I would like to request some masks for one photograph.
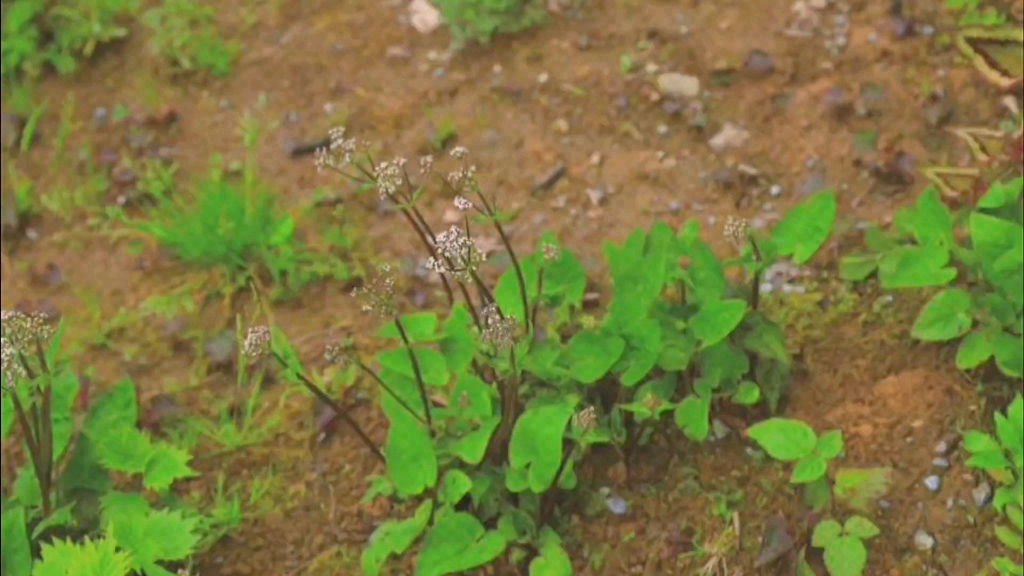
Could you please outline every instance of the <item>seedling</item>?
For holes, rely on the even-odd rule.
[[[879,530],[873,522],[862,516],[852,516],[842,524],[835,520],[829,519],[819,522],[812,533],[812,546],[824,549],[824,561],[830,576],[862,576],[867,560],[867,550],[864,541],[879,535]]]
[[[180,72],[206,71],[214,76],[224,76],[230,73],[232,65],[240,49],[239,43],[222,39],[215,26],[213,18],[216,12],[213,6],[206,6],[187,0],[163,0],[158,6],[150,9],[141,18],[153,33],[150,45],[152,52],[165,58]]]
[[[444,22],[449,28],[454,46],[461,47],[468,41],[475,41],[485,44],[489,42],[495,34],[517,33],[542,23],[546,20],[546,7],[538,0],[440,0],[437,4]]]

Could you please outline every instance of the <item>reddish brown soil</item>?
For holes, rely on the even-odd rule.
[[[174,126],[153,131],[189,175],[203,171],[212,152],[238,159],[242,153],[236,125],[244,108],[273,125],[259,151],[262,173],[293,207],[310,197],[316,187],[338,185],[315,174],[310,162],[291,160],[281,149],[289,143],[319,138],[335,121],[347,119],[352,134],[381,144],[386,154],[413,156],[426,150],[433,126],[448,118],[501,207],[518,215],[511,227],[517,244],[525,246],[544,229],[553,229],[599,273],[599,245],[661,218],[674,225],[699,217],[717,244],[717,225],[730,213],[769,221],[794,202],[812,156],[838,194],[843,226],[862,219],[886,219],[924,180],[900,191],[882,190],[857,162],[885,161],[903,149],[923,164],[961,165],[966,151],[923,120],[921,84],[944,87],[954,102],[956,124],[992,126],[1005,116],[996,94],[948,50],[925,38],[893,39],[884,2],[852,2],[848,49],[832,63],[818,38],[786,37],[791,2],[779,0],[671,3],[630,0],[587,2],[578,18],[560,17],[543,29],[462,53],[448,64],[427,58],[447,46],[444,32],[422,37],[399,24],[396,3],[312,0],[260,7],[258,24],[244,31],[231,1],[219,12],[225,26],[243,37],[247,48],[232,75],[217,82],[172,81],[147,57],[141,28],[70,79],[47,78],[38,89],[54,106],[73,91],[82,127],[71,140],[122,151],[125,127],[92,128],[92,109],[122,102],[143,116],[168,106],[179,115]],[[976,420],[980,406],[972,385],[955,374],[948,352],[906,344],[909,315],[903,312],[871,325],[846,317],[816,326],[822,335],[801,347],[806,374],[794,388],[787,414],[846,434],[849,465],[895,467],[890,509],[877,517],[883,535],[872,541],[868,574],[975,574],[994,548],[986,516],[961,507],[975,481],[956,453],[939,494],[928,494],[922,485],[938,438]],[[290,400],[283,430],[265,445],[199,464],[208,475],[188,488],[208,496],[216,470],[227,470],[228,483],[246,486],[251,477],[272,466],[277,483],[273,512],[250,520],[200,559],[201,575],[357,575],[360,544],[388,511],[386,503],[358,504],[368,474],[380,471],[345,431],[311,450],[312,412],[306,400]],[[627,487],[608,481],[633,507],[625,517],[573,518],[580,575],[695,574],[710,556],[688,556],[695,544],[707,546],[732,522],[714,511],[737,510],[742,524],[740,544],[724,553],[730,574],[750,574],[763,520],[776,511],[786,512],[793,535],[804,531],[804,517],[780,467],[753,463],[734,433],[730,439],[699,447],[681,447],[660,483]],[[142,257],[79,223],[69,226],[50,216],[35,224],[42,238],[4,256],[1,300],[5,309],[25,300],[53,306],[70,319],[72,339],[89,338],[100,321],[197,276],[147,250]],[[135,322],[110,335],[110,349],[86,351],[101,380],[129,372],[149,395],[185,387],[199,412],[202,389],[221,390],[217,381],[193,376],[194,353],[174,350],[156,336],[161,326]],[[314,286],[277,311],[278,320],[310,361],[317,357],[327,331],[365,336],[369,331],[339,285]],[[650,76],[620,72],[620,55],[630,53],[641,72],[646,63],[700,77],[707,90],[708,127],[689,129],[685,116],[663,112]],[[397,215],[377,215],[375,199],[348,195],[341,206],[346,224],[360,227],[359,254],[407,259],[417,252]],[[76,179],[71,163],[52,165],[45,145],[16,158],[4,153],[4,187],[11,162],[42,191]],[[884,94],[868,117],[844,116],[826,101],[836,88],[851,96],[870,84]],[[752,48],[772,54],[777,70],[763,79],[738,70],[728,86],[711,83],[715,70],[739,66]],[[746,144],[717,155],[705,143],[726,122],[740,123],[751,134]],[[222,329],[231,319],[216,301],[188,322],[203,335]],[[709,182],[708,174],[743,163],[760,171],[756,183]],[[533,184],[560,161],[568,172],[551,190],[531,194]],[[920,527],[935,535],[939,546],[932,556],[914,551],[911,535]],[[907,7],[918,18],[945,26],[950,20],[931,4]],[[877,130],[878,152],[857,152],[853,134]],[[366,407],[357,417],[383,439],[380,416]],[[53,287],[39,273],[49,262],[58,265],[65,282]],[[326,214],[300,226],[307,235],[336,222]],[[583,191],[601,186],[611,192],[601,205],[593,205]],[[44,139],[55,131],[57,113],[48,113],[39,126]],[[429,211],[439,222],[448,202],[439,198]],[[723,509],[723,496],[734,491],[746,495]],[[388,49],[401,46],[411,57],[387,58]],[[784,189],[778,198],[767,197],[768,186],[777,183]],[[838,13],[830,7],[820,15],[827,23]],[[133,355],[116,352],[131,343]]]

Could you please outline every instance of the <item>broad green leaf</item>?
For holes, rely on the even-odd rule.
[[[973,454],[991,451],[1001,451],[1002,448],[998,441],[992,436],[983,432],[971,430],[964,433],[962,439],[963,445],[966,450]]]
[[[404,520],[388,520],[381,524],[371,535],[361,557],[361,565],[364,576],[378,576],[389,557],[405,553],[425,530],[430,519],[433,508],[433,501],[428,499],[421,503],[413,516]]]
[[[732,398],[732,402],[740,405],[751,406],[758,403],[761,398],[760,389],[755,382],[749,381],[742,381]]]
[[[955,361],[957,368],[961,370],[970,370],[978,367],[990,359],[994,353],[991,339],[986,331],[982,330],[975,330],[966,335],[961,341],[956,354]]]
[[[127,576],[133,568],[131,555],[126,550],[119,550],[119,542],[108,536],[100,540],[86,539],[80,542],[57,539],[42,545],[40,552],[40,561],[32,568],[32,576],[66,576],[70,575],[81,576]]]
[[[786,339],[781,327],[776,323],[767,318],[760,312],[754,311],[746,315],[750,324],[750,329],[743,337],[742,344],[744,348],[756,354],[762,358],[770,358],[787,365],[791,362],[786,346]]]
[[[750,427],[747,432],[750,438],[754,439],[769,455],[775,459],[783,461],[791,461],[798,460],[810,454],[816,446],[817,438],[812,428],[800,420],[775,417],[760,422]]]
[[[573,576],[573,569],[571,561],[567,553],[559,543],[551,543],[542,546],[537,557],[532,560],[529,566],[529,576]]]
[[[695,441],[702,441],[708,437],[709,429],[710,399],[694,394],[690,394],[676,408],[674,414],[674,421],[687,437]]]
[[[0,440],[6,440],[13,428],[15,420],[15,412],[13,402],[9,394],[5,393],[0,396]],[[3,376],[3,389],[7,388],[6,376]]]
[[[477,429],[465,434],[446,447],[448,452],[458,457],[466,463],[472,465],[477,465],[481,463],[485,455],[491,437],[501,421],[501,415],[495,415],[483,420]]]
[[[585,292],[587,283],[586,272],[580,262],[571,251],[561,248],[557,259],[543,264],[544,270],[543,295],[546,300],[555,300],[551,304],[558,305],[565,304],[576,307],[580,306]],[[547,233],[540,238],[538,250],[538,258],[543,261],[544,244],[559,245],[553,234]]]
[[[831,430],[822,434],[818,439],[815,451],[818,455],[827,460],[835,459],[843,450],[843,438],[841,430]]]
[[[109,496],[103,499],[103,519],[108,527],[108,534],[115,539],[120,547],[131,553],[132,569],[143,568],[152,563],[183,560],[195,553],[200,539],[200,520],[196,517],[185,517],[181,510],[152,510],[144,501],[139,502],[128,495],[121,497],[122,502],[115,504]]]
[[[430,436],[424,425],[410,414],[397,412],[392,415],[384,450],[388,475],[398,493],[403,496],[416,496],[435,485],[438,478],[438,462]]]
[[[684,277],[687,281],[688,299],[698,304],[702,304],[721,299],[725,291],[726,281],[722,265],[708,244],[701,239],[697,238],[688,243],[684,241],[684,255],[689,259],[689,264],[685,271]]]
[[[488,564],[504,552],[507,543],[501,533],[495,530],[488,531],[475,516],[464,512],[441,513],[424,539],[422,548],[418,555],[415,570],[415,576],[442,576],[450,574],[460,574],[481,566]]]
[[[450,469],[445,475],[441,485],[440,494],[442,502],[455,507],[463,497],[469,493],[473,485],[473,481],[464,471],[457,469]]]
[[[905,209],[899,212],[894,220],[905,220],[919,245],[937,245],[949,248],[953,243],[953,216],[940,198],[938,190],[934,187],[928,187],[919,196],[913,208]]]
[[[824,548],[842,536],[842,526],[836,521],[831,519],[827,519],[819,522],[815,527],[813,531],[811,545],[817,548]]]
[[[630,348],[622,358],[628,363],[626,369],[620,377],[620,382],[625,386],[632,386],[639,382],[656,366],[662,348],[661,327],[658,321],[652,318],[648,318],[637,324],[636,328],[626,335],[629,343]]]
[[[872,505],[887,494],[891,484],[892,468],[840,468],[836,473],[833,489],[834,497],[856,511],[865,512],[872,508]]]
[[[707,301],[689,321],[688,326],[705,349],[722,341],[742,322],[747,310],[747,303],[740,299]]]
[[[513,429],[509,446],[509,463],[514,468],[527,471],[528,488],[535,493],[540,494],[549,488],[554,481],[562,457],[563,435],[568,422],[575,410],[576,398],[564,398],[558,401],[541,401],[527,407],[526,411],[518,418]]]
[[[413,343],[422,342],[429,342],[435,340],[437,336],[438,317],[436,313],[431,311],[422,311],[404,315],[399,319],[408,339]],[[401,335],[395,322],[389,321],[381,326],[376,333],[376,338],[401,340]]]
[[[70,370],[62,370],[53,375],[51,382],[51,427],[53,458],[58,461],[63,455],[71,440],[75,426],[75,420],[73,412],[80,386],[77,374]]]
[[[781,256],[791,256],[795,264],[803,264],[812,257],[828,238],[832,230],[836,214],[836,198],[834,192],[830,190],[813,194],[805,200],[787,211],[771,232],[770,241],[774,246],[777,254]]]
[[[993,343],[993,352],[996,362],[997,367],[1006,375],[1016,378],[1020,378],[1024,373],[1024,337],[1020,336],[1015,336],[1004,332],[996,333]]]
[[[1024,178],[1019,177],[1012,180],[1004,182],[993,182],[990,186],[988,190],[976,203],[976,208],[998,209],[1016,202],[1024,188]]]
[[[490,418],[494,413],[494,399],[493,388],[474,374],[465,372],[460,374],[452,391],[450,397],[451,406],[449,408],[451,416],[469,420]]]
[[[840,258],[839,267],[839,274],[841,279],[848,281],[857,282],[862,281],[869,277],[878,267],[878,256],[873,254],[867,255],[854,255],[844,256]]]
[[[832,541],[829,545],[825,547],[824,560],[830,576],[861,576],[867,561],[867,551],[861,539],[853,536],[845,535]]]
[[[881,254],[879,261],[879,280],[883,289],[915,288],[946,285],[957,277],[957,270],[949,266],[950,254],[948,249],[934,246],[901,246]]]
[[[620,358],[625,350],[626,344],[625,340],[617,335],[606,331],[596,330],[584,330],[577,333],[569,342],[567,350],[567,355],[572,376],[576,380],[584,384],[591,384],[604,377]]]
[[[176,481],[181,479],[194,477],[199,474],[189,466],[192,456],[187,450],[165,442],[156,442],[144,469],[143,476],[143,484],[146,489],[164,493]]]
[[[135,383],[130,379],[126,378],[121,380],[104,393],[100,395],[92,402],[86,418],[83,430],[85,434],[93,437],[104,434],[109,428],[117,426],[134,426],[138,419],[138,406]]]
[[[810,454],[798,460],[796,465],[793,470],[790,480],[792,484],[808,484],[817,480],[823,477],[827,470],[827,461],[823,458],[815,454]]]
[[[29,576],[32,571],[33,558],[27,531],[25,509],[20,506],[12,506],[0,515],[0,566],[3,576]]]
[[[911,330],[911,336],[922,341],[935,342],[947,341],[964,335],[969,331],[973,323],[973,319],[971,315],[971,301],[969,293],[959,288],[949,288],[941,291],[931,298],[921,311],[915,321]]]
[[[526,294],[529,303],[525,309],[516,268],[510,265],[501,275],[493,290],[494,297],[500,310],[507,316],[513,317],[522,325],[537,296],[538,278],[537,258],[535,254],[529,254],[519,260],[519,266],[524,278]]]
[[[477,341],[472,328],[472,317],[463,303],[459,302],[452,306],[449,316],[445,321],[442,328],[443,335],[439,344],[439,348],[446,359],[449,371],[455,374],[460,374],[469,367],[476,351]]]
[[[414,346],[413,350],[423,382],[430,386],[443,386],[447,384],[450,377],[445,357],[439,352],[433,349]],[[415,378],[416,372],[408,349],[402,347],[385,350],[378,353],[377,358],[382,368],[388,369],[410,378]]]
[[[869,539],[877,536],[880,532],[879,528],[872,522],[868,519],[862,516],[854,515],[847,519],[844,525],[844,531],[845,533],[863,540]]]

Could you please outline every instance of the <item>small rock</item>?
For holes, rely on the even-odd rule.
[[[236,351],[236,336],[234,330],[226,330],[218,335],[211,338],[204,342],[203,347],[210,369],[214,370],[227,368],[233,364]]]
[[[941,480],[939,476],[935,475],[930,475],[924,479],[923,483],[928,490],[934,492],[939,491],[941,484]]]
[[[438,9],[431,4],[428,0],[412,0],[408,6],[409,16],[409,21],[413,28],[422,34],[429,34],[438,28],[441,22],[441,15]]]
[[[591,203],[595,207],[601,206],[604,202],[608,195],[607,190],[602,187],[597,187],[593,188],[588,188],[585,192]]]
[[[725,438],[730,434],[731,430],[726,424],[718,419],[716,418],[711,421],[712,427],[712,438],[715,440],[721,440]]]
[[[606,498],[605,503],[609,511],[616,515],[625,515],[628,510],[628,505],[624,499],[618,496],[613,495]]]
[[[563,118],[559,118],[554,121],[552,125],[552,129],[557,133],[562,134],[566,134],[569,132],[570,128],[569,122]]]
[[[765,51],[760,49],[753,49],[748,54],[744,61],[743,67],[748,72],[756,76],[765,76],[770,75],[774,71],[775,65],[773,57]]]
[[[732,122],[726,122],[718,133],[709,140],[708,144],[714,151],[719,153],[728,148],[736,148],[740,147],[746,143],[750,136],[750,132]]]
[[[780,514],[775,514],[766,521],[760,549],[754,563],[754,568],[761,568],[771,564],[778,560],[793,549],[795,543],[792,537],[788,532],[785,518]]]
[[[105,123],[109,116],[108,108],[102,107],[96,107],[93,112],[93,122],[97,125],[101,125]]]
[[[658,136],[664,138],[670,135],[670,130],[668,126],[664,124],[658,124],[656,128],[656,132]]]
[[[959,442],[959,436],[950,434],[941,438],[934,448],[934,455],[944,457],[949,455]]]
[[[781,185],[775,184],[769,187],[768,193],[772,197],[777,197],[781,195],[783,190]]]
[[[408,59],[412,57],[411,49],[404,45],[394,45],[386,47],[385,56],[388,59]]]
[[[943,457],[937,457],[932,460],[932,466],[936,468],[945,469],[949,468],[950,464],[949,460]]]
[[[979,485],[972,489],[972,497],[974,502],[977,507],[981,508],[988,504],[991,500],[993,495],[993,490],[991,485],[987,481],[983,481]]]
[[[806,196],[817,192],[827,188],[827,182],[825,176],[818,171],[815,171],[804,178],[796,187],[795,192],[797,196]]]
[[[657,81],[657,86],[660,93],[664,96],[678,98],[696,98],[700,93],[700,81],[697,77],[674,72],[667,72],[658,76]]]
[[[918,529],[913,536],[914,545],[919,551],[926,552],[933,550],[936,544],[935,538],[926,531],[922,529]]]

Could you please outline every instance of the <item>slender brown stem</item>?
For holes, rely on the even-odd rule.
[[[760,266],[763,264],[761,252],[756,242],[752,237],[749,240],[754,256],[756,264],[754,268],[753,283],[751,290],[751,309],[755,311],[758,309],[759,303],[760,289],[761,271]]]
[[[527,317],[523,319],[527,334],[531,332],[529,313],[530,308],[529,297],[527,290],[525,279],[521,264],[503,227],[497,219],[497,214],[493,207],[488,202],[485,195],[477,189],[476,191],[477,195],[481,202],[486,214],[492,222],[494,227],[498,233],[503,245],[508,253],[514,269],[516,273],[517,282],[523,305],[523,314]]]
[[[418,359],[400,319],[396,316],[394,323],[404,344],[410,359],[418,389],[420,394],[425,416],[429,430],[433,433],[432,422],[432,417],[429,400]]]
[[[387,384],[380,378],[378,374],[373,371],[360,361],[356,363],[359,369],[376,381],[379,386],[383,389],[406,410],[418,420],[425,425],[429,426],[425,419],[421,416]]]
[[[362,442],[378,460],[386,463],[386,458],[373,441],[351,416],[346,409],[310,380],[306,375],[299,371],[294,371],[303,386],[319,400],[333,410],[356,434]],[[286,369],[291,368],[284,358],[275,352],[270,352],[275,360]]]
[[[539,311],[544,284],[544,274],[545,270],[542,266],[538,273],[537,292],[537,296],[533,304],[531,313],[530,314],[530,321],[529,325],[533,326],[535,331],[537,324],[537,316]],[[533,336],[528,332],[527,337]]]

